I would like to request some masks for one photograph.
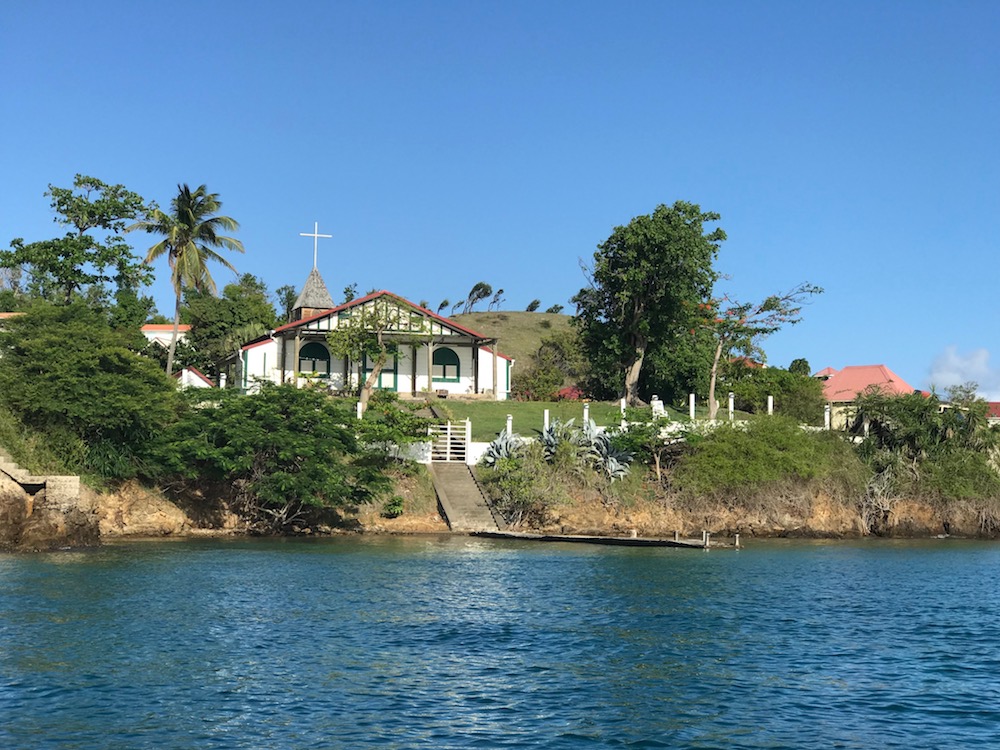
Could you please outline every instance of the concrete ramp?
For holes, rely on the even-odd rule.
[[[497,531],[499,527],[478,485],[474,479],[468,466],[463,463],[447,462],[435,462],[430,465],[430,470],[441,508],[451,531],[475,532],[484,531]]]

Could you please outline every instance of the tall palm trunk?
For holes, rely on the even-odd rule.
[[[181,302],[181,296],[179,292],[176,297],[175,312],[171,341],[168,348],[166,367],[166,374],[169,376],[173,374],[173,364],[179,332],[179,325]]]

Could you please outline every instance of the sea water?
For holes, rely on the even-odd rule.
[[[92,551],[0,556],[0,748],[705,748],[1000,748],[1000,544],[962,541],[750,542],[742,551],[624,548],[440,537],[121,543]]]

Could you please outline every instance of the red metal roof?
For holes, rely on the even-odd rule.
[[[882,393],[892,395],[903,395],[913,393],[915,389],[884,365],[848,366],[831,376],[823,385],[825,399],[830,402],[843,402],[852,401],[868,388],[877,387]]]
[[[144,332],[173,331],[173,324],[145,324],[140,329]],[[192,326],[189,324],[181,324],[177,326],[179,332],[189,332]]]
[[[1000,402],[988,402],[988,406],[987,417],[992,418],[1000,419]]]
[[[839,371],[831,367],[827,367],[819,371],[814,374],[813,377],[818,378],[827,378],[831,377]]]

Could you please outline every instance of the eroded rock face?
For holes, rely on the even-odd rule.
[[[52,503],[47,502],[43,490],[33,496],[22,490],[14,490],[8,487],[0,496],[0,551],[38,551],[74,547],[93,546],[99,544],[100,538],[96,514],[85,503],[67,509],[62,502]]]
[[[160,536],[181,535],[189,531],[193,525],[187,515],[178,507],[155,492],[147,490],[135,484],[127,484],[114,493],[95,496],[101,536]]]

